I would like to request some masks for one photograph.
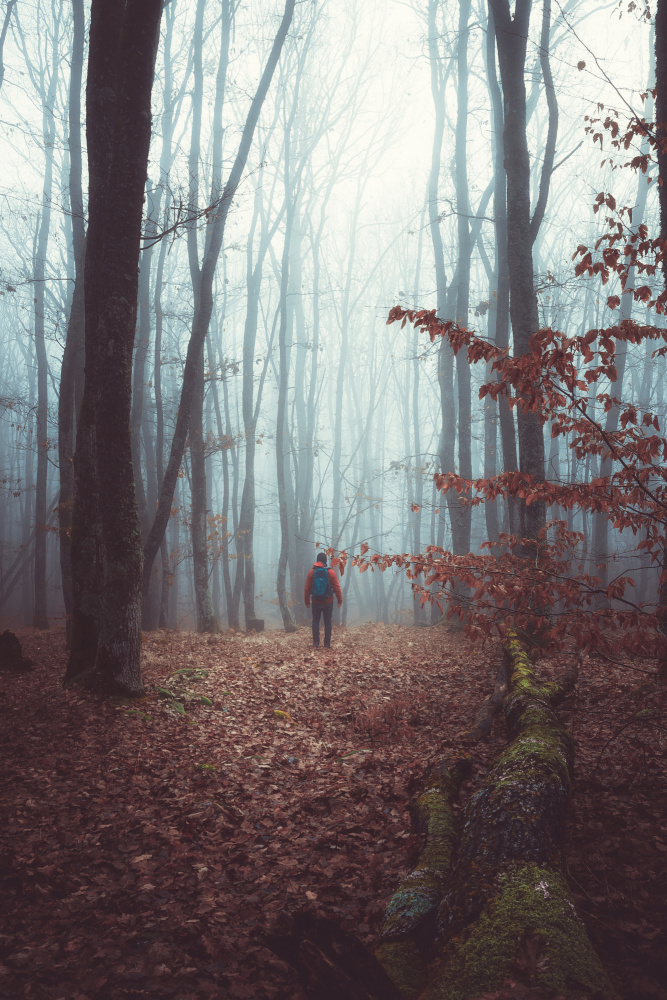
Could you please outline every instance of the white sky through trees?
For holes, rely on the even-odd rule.
[[[231,211],[217,275],[215,331],[222,352],[210,370],[204,421],[216,438],[213,392],[224,410],[221,377],[226,376],[228,413],[238,447],[241,385],[234,368],[240,361],[246,302],[246,250],[258,185],[264,217],[271,223],[281,207],[284,124],[289,115],[299,59],[304,68],[292,133],[292,165],[302,168],[299,225],[300,287],[290,286],[291,310],[299,296],[306,339],[314,323],[312,237],[326,198],[319,256],[320,360],[315,393],[318,407],[314,492],[317,511],[310,540],[328,543],[333,475],[344,475],[342,523],[361,502],[364,508],[356,544],[366,539],[376,551],[403,551],[412,482],[419,475],[424,483],[423,545],[429,544],[432,478],[440,430],[434,349],[407,329],[384,325],[393,304],[436,306],[433,256],[424,209],[432,149],[434,114],[430,86],[425,1],[302,0],[259,124],[247,168]],[[0,452],[2,492],[2,565],[8,565],[21,545],[34,476],[27,454],[34,450],[31,422],[35,404],[33,287],[35,234],[42,206],[43,116],[55,116],[55,175],[46,268],[46,317],[52,457],[48,494],[53,498],[57,487],[56,411],[59,373],[73,279],[67,184],[67,95],[72,22],[68,3],[18,0],[4,49],[5,76],[0,95]],[[555,172],[535,258],[542,323],[578,332],[592,318],[597,326],[610,321],[605,299],[617,288],[574,278],[572,256],[578,244],[594,242],[603,220],[591,211],[596,192],[612,189],[618,205],[633,204],[637,179],[630,170],[599,166],[610,154],[607,134],[603,153],[585,132],[585,117],[639,111],[649,75],[649,23],[626,5],[553,1],[550,55],[560,113]],[[231,165],[247,109],[281,13],[280,2],[251,0],[238,4],[223,117],[225,166]],[[192,316],[192,297],[183,229],[168,246],[162,295],[165,323],[162,355],[167,439],[170,432]],[[258,426],[256,551],[265,552],[257,586],[271,607],[277,526],[274,452],[276,356],[270,357]],[[487,4],[471,7],[469,53],[468,174],[472,215],[492,175],[490,110],[483,54]],[[187,203],[192,85],[190,68],[195,2],[174,0],[171,70],[174,96],[174,154],[168,184],[174,204]],[[452,61],[446,92],[446,124],[438,205],[449,281],[457,254],[453,167],[456,108],[456,5],[443,3],[441,52]],[[210,130],[217,61],[218,3],[205,4],[204,85],[199,206],[206,207],[210,182]],[[533,4],[526,87],[537,100],[528,127],[534,198],[548,122],[542,80],[536,80],[541,5]],[[256,353],[258,386],[277,307],[283,228],[280,222],[264,262]],[[348,323],[348,354],[344,371],[343,472],[330,468],[342,323]],[[161,45],[153,97],[154,129],[148,177],[159,183],[165,70]],[[473,253],[469,324],[482,331],[490,284],[478,249]],[[473,371],[473,473],[481,474],[483,438],[482,408],[476,398],[483,371]],[[421,457],[414,457],[411,390],[414,356],[420,356]],[[220,452],[211,443],[211,514],[220,510]],[[627,366],[630,391],[640,392],[646,362],[638,347]],[[297,344],[293,343],[288,421],[295,422]],[[56,104],[45,109],[42,98],[55,65],[59,70]],[[482,226],[482,247],[493,265],[493,224]],[[185,527],[188,506],[186,469],[177,503]],[[55,544],[51,556],[51,604],[58,603]],[[657,217],[657,197],[649,192],[647,222]],[[61,22],[57,54],[52,53],[55,20]],[[472,527],[475,545],[483,539],[482,521]],[[145,396],[153,420],[151,378]],[[183,559],[187,561],[187,533],[182,530]],[[573,472],[561,454],[561,475]],[[620,166],[630,155],[611,152]]]

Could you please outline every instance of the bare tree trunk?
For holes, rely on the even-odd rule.
[[[664,248],[667,243],[667,152],[664,145],[667,134],[667,0],[658,0],[655,21],[656,92],[657,154],[659,176],[660,234],[663,245],[663,257],[662,264],[664,280],[667,288],[667,252]],[[660,655],[658,665],[661,681],[667,684],[667,524],[664,528],[663,553],[661,571],[658,587],[658,607],[657,611],[660,631],[665,638],[665,649]]]
[[[58,513],[61,579],[66,618],[67,643],[69,648],[71,637],[71,618],[73,611],[73,598],[71,556],[72,513],[74,490],[74,467],[73,460],[75,441],[76,400],[82,393],[81,377],[85,332],[84,289],[85,227],[83,208],[81,130],[81,90],[84,49],[85,21],[83,0],[72,0],[73,35],[70,68],[68,119],[69,135],[69,194],[74,264],[74,285],[61,368],[60,388],[58,404],[58,449],[60,488]]]
[[[216,632],[220,629],[213,611],[210,594],[207,534],[207,495],[204,434],[203,429],[204,381],[204,339],[194,358],[192,376],[191,409],[189,425],[191,488],[191,533],[196,627],[198,632]],[[197,0],[194,34],[194,83],[192,101],[192,127],[189,160],[189,211],[195,217],[199,208],[199,170],[204,76],[202,59],[204,0]],[[200,297],[202,277],[199,260],[197,224],[193,222],[188,228],[187,241],[191,279],[195,301]],[[221,184],[216,175],[221,155],[216,157],[217,147],[214,156],[211,204],[219,197]],[[217,87],[213,127],[221,116],[224,93],[224,73],[222,90]],[[226,68],[229,37],[223,26],[219,63]],[[228,3],[223,3],[223,11],[228,12]]]
[[[190,428],[191,490],[192,507],[191,528],[197,631],[203,633],[219,633],[219,625],[213,610],[209,588],[207,524],[207,484],[205,468],[205,443],[203,423],[204,382],[204,359],[202,351],[195,377],[195,390]]]
[[[259,627],[255,606],[254,535],[256,498],[255,489],[255,460],[257,440],[257,427],[262,397],[263,377],[260,381],[256,400],[253,386],[255,374],[255,352],[263,265],[270,242],[283,216],[286,206],[285,201],[270,230],[266,230],[264,216],[260,211],[261,189],[258,185],[247,250],[246,271],[246,315],[244,329],[242,366],[242,414],[244,433],[245,469],[237,535],[237,571],[241,576],[232,596],[234,603],[232,615],[238,626],[240,595],[243,594],[244,612],[246,628],[250,630]],[[256,224],[261,213],[262,222],[256,260],[253,266],[253,247]]]
[[[5,67],[3,57],[5,41],[13,9],[16,4],[17,0],[8,0],[5,11],[5,15],[0,33],[0,88],[4,80]]]
[[[457,117],[455,139],[455,176],[458,246],[456,320],[461,327],[468,327],[470,285],[470,271],[472,248],[469,219],[470,212],[467,168],[468,70],[468,52],[470,0],[460,0],[457,39]],[[459,351],[456,357],[458,400],[458,474],[466,480],[472,480],[472,414],[470,365],[465,351]],[[453,525],[453,552],[463,556],[471,550],[471,507],[464,505],[459,496],[455,533]]]
[[[494,205],[494,222],[496,259],[495,266],[497,289],[493,312],[493,332],[489,329],[489,336],[493,336],[495,344],[502,349],[509,347],[510,317],[509,309],[510,295],[507,235],[507,181],[504,163],[504,118],[502,97],[496,71],[496,50],[493,6],[489,4],[485,51],[487,74],[493,117]],[[503,460],[503,472],[518,470],[515,421],[513,411],[506,396],[502,395],[498,401],[498,412]],[[520,532],[518,503],[513,497],[507,497],[509,533],[517,536]]]
[[[111,0],[92,0],[87,93],[87,140],[89,167],[89,218],[85,272],[86,342],[85,384],[77,446],[74,522],[80,543],[72,569],[76,580],[74,625],[67,680],[95,671],[104,689],[131,695],[143,691],[140,666],[142,550],[132,464],[130,429],[132,357],[137,307],[139,250],[144,190],[151,130],[151,95],[162,8],[160,0],[129,0],[123,9]],[[83,561],[89,547],[93,580]]]
[[[436,283],[436,305],[438,319],[449,319],[449,301],[442,240],[438,202],[439,182],[445,123],[445,74],[444,61],[439,54],[437,20],[438,0],[429,0],[428,15],[428,36],[431,88],[435,114],[435,123],[431,165],[428,186],[428,203],[429,225],[433,247]],[[454,357],[448,338],[442,338],[438,351],[438,379],[440,394],[442,428],[439,459],[441,472],[448,473],[455,470],[456,418],[454,399]],[[448,509],[452,534],[452,548],[456,550],[455,536],[458,540],[458,525],[460,510],[459,499],[454,490],[449,490],[444,499]],[[456,294],[456,282],[452,282],[451,294]]]
[[[608,577],[609,543],[609,521],[604,512],[596,512],[593,516],[593,546],[596,568],[594,572],[601,580],[601,585],[606,586]],[[648,191],[645,175],[639,171],[637,178],[637,189],[635,205],[632,209],[632,230],[636,233],[639,227],[644,221]],[[615,363],[617,375],[611,394],[622,400],[627,356],[627,341],[617,341]],[[627,290],[622,294],[618,321],[631,320],[634,298],[632,291],[634,268],[629,268]],[[618,429],[621,407],[613,404],[605,417],[605,434],[613,436]],[[613,459],[608,451],[601,456],[599,476],[603,478],[610,477],[613,471]],[[651,67],[648,84],[649,94],[655,84],[655,67],[653,63],[653,53],[651,53]],[[653,116],[650,95],[645,110],[646,119],[650,121]],[[641,155],[649,153],[649,143],[646,137],[641,142]],[[662,196],[661,186],[658,195]]]
[[[57,18],[54,23],[54,34],[51,44],[51,62],[48,80],[40,80],[42,103],[42,126],[45,160],[43,194],[34,264],[34,316],[35,350],[37,366],[37,420],[36,424],[37,460],[35,515],[37,530],[35,546],[33,626],[42,629],[49,628],[47,608],[46,582],[47,540],[46,517],[49,452],[48,417],[48,369],[45,338],[45,297],[46,263],[50,228],[54,162],[55,126],[54,106],[59,76],[59,45],[60,25]]]
[[[290,203],[293,197],[290,169],[290,136],[288,127],[285,138],[284,157],[285,199],[288,204],[286,219],[281,271],[279,332],[278,397],[275,440],[276,446],[278,501],[281,536],[281,543],[276,584],[279,604],[285,632],[291,632],[296,630],[287,600],[286,581],[289,547],[289,526],[286,475],[286,457],[287,393],[289,370],[288,329],[288,314],[287,295],[289,279],[289,263],[294,209]]]
[[[530,338],[539,328],[537,298],[534,286],[533,245],[544,214],[555,145],[555,131],[551,129],[550,157],[545,154],[539,196],[534,218],[530,214],[530,165],[526,131],[527,117],[525,79],[525,61],[531,4],[530,0],[518,0],[512,17],[508,0],[488,0],[493,13],[504,101],[504,154],[507,186],[508,263],[510,294],[510,311],[514,340],[514,353],[519,356],[530,352]],[[536,482],[543,482],[545,474],[544,436],[538,415],[518,408],[519,462],[521,471],[532,475]],[[543,503],[520,504],[522,536],[532,542],[537,540],[546,523],[546,509]],[[546,21],[546,47],[545,60],[548,67],[549,0],[545,0],[542,43],[544,49]],[[548,94],[551,126],[553,122],[552,108],[555,97],[552,83],[544,79]]]
[[[154,347],[153,382],[156,414],[155,433],[155,464],[158,496],[161,489],[164,476],[164,409],[162,385],[162,349],[163,327],[162,288],[167,246],[167,241],[163,240],[160,245],[154,285],[155,342]],[[171,193],[169,187],[169,172],[173,157],[172,149],[173,129],[173,80],[171,64],[171,51],[175,4],[167,4],[165,8],[164,70],[163,89],[163,107],[161,124],[162,144],[160,167],[160,187],[165,190],[165,201],[162,218],[164,229],[168,228],[171,203]],[[159,628],[166,628],[168,623],[169,594],[173,578],[165,532],[160,546],[161,564],[160,592],[158,622]]]

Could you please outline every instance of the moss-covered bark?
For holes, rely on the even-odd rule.
[[[451,764],[442,766],[430,776],[427,786],[415,803],[416,825],[418,831],[426,834],[426,841],[415,868],[401,883],[387,906],[386,915],[376,952],[376,956],[398,988],[402,996],[409,999],[418,995],[427,982],[428,961],[436,934],[436,919],[439,905],[443,896],[456,838],[456,828],[452,804],[462,779],[471,767],[468,758],[462,758]]]
[[[538,685],[523,646],[515,636],[510,636],[506,648],[512,672],[505,708],[510,744],[496,761],[484,784],[467,803],[454,866],[438,916],[438,954],[422,995],[425,1000],[465,1000],[500,987],[506,979],[519,979],[550,987],[566,998],[580,998],[597,992],[608,997],[614,994],[572,902],[562,869],[565,817],[570,791],[574,754],[572,739],[557,718],[551,703],[563,692],[560,685]]]

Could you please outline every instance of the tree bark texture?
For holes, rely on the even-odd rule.
[[[657,154],[659,178],[660,237],[663,242],[663,259],[662,263],[665,286],[667,287],[667,253],[664,247],[667,242],[667,0],[658,0],[655,19],[655,52],[656,90]],[[665,525],[664,532],[662,566],[658,589],[658,605],[657,612],[660,630],[667,644],[667,525]],[[658,665],[660,680],[667,684],[667,645],[659,657]]]
[[[438,926],[440,956],[423,997],[473,997],[501,986],[507,977],[520,978],[522,964],[531,984],[549,987],[567,997],[580,997],[599,990],[607,997],[614,994],[571,900],[563,869],[563,845],[566,810],[570,792],[574,752],[572,740],[557,718],[553,707],[575,683],[576,670],[568,671],[560,684],[538,684],[521,641],[511,634],[506,646],[511,672],[510,685],[504,708],[510,744],[496,761],[482,787],[470,799],[465,809],[452,875],[440,907]],[[537,956],[531,968],[530,954]]]
[[[486,47],[485,51],[487,75],[493,120],[494,208],[495,249],[496,253],[495,271],[497,284],[494,307],[491,314],[494,327],[488,331],[497,347],[505,350],[509,345],[510,318],[509,305],[510,297],[507,232],[507,181],[504,163],[504,117],[502,96],[496,70],[496,48],[493,6],[489,3]],[[515,420],[507,398],[503,393],[498,400],[498,413],[503,460],[503,472],[518,470]],[[509,533],[516,535],[520,532],[518,504],[514,498],[508,497],[508,510]]]
[[[140,668],[142,548],[132,464],[130,425],[133,350],[137,309],[139,248],[151,123],[151,95],[162,7],[160,0],[128,0],[123,5],[109,0],[92,0],[87,91],[87,140],[89,171],[89,219],[85,264],[85,385],[77,447],[74,519],[80,542],[72,570],[77,582],[75,616],[82,617],[90,607],[93,618],[79,622],[84,631],[73,632],[68,678],[94,670],[104,689],[131,695],[143,691]],[[92,559],[100,559],[95,568],[84,565],[87,547]],[[89,572],[93,573],[90,596],[86,593]]]
[[[455,176],[458,248],[457,267],[457,294],[456,317],[458,325],[468,328],[472,245],[469,219],[470,207],[468,180],[467,138],[468,100],[468,55],[470,0],[460,0],[459,5],[457,55],[457,117],[455,137]],[[456,358],[458,401],[458,474],[466,480],[472,480],[472,412],[470,364],[465,351],[458,351]],[[453,539],[453,550],[455,554],[466,555],[471,549],[472,508],[459,497],[458,501],[457,532]]]
[[[194,583],[197,631],[201,633],[217,633],[221,630],[213,609],[209,588],[207,510],[207,498],[205,464],[206,457],[203,418],[203,409],[205,382],[204,373],[204,357],[202,352],[195,375],[195,392],[190,427],[191,489],[191,511]]]
[[[438,195],[445,122],[445,73],[444,62],[439,53],[437,20],[438,0],[429,0],[428,13],[428,36],[431,90],[435,114],[435,122],[431,164],[428,185],[428,205],[429,225],[433,247],[435,268],[437,317],[444,320],[450,318],[450,299],[445,268],[444,252],[438,207]],[[442,474],[455,470],[456,414],[454,399],[454,354],[447,338],[442,338],[438,351],[438,380],[440,392],[441,428],[439,459]],[[449,490],[445,498],[449,515],[452,534],[452,546],[455,552],[459,534],[460,501],[455,491]],[[456,286],[452,281],[451,295],[456,294]]]
[[[534,286],[533,245],[535,234],[531,227],[530,202],[530,164],[526,132],[527,118],[525,78],[525,63],[531,4],[530,0],[518,0],[512,17],[508,0],[488,0],[493,12],[504,103],[504,158],[507,181],[507,234],[510,311],[514,340],[514,353],[518,356],[529,353],[531,336],[539,329],[537,298]],[[543,430],[538,415],[518,408],[519,463],[521,471],[531,474],[538,483],[544,480],[545,471]],[[546,509],[543,503],[522,504],[520,508],[521,533],[524,538],[536,540],[546,523]]]
[[[276,583],[279,605],[285,631],[291,632],[296,630],[287,599],[286,581],[289,547],[289,527],[287,489],[287,478],[288,472],[286,468],[287,454],[287,397],[289,370],[288,318],[287,296],[289,279],[289,266],[294,209],[289,208],[287,212],[281,271],[280,296],[278,385],[278,397],[275,436],[278,500],[281,540]],[[286,131],[284,157],[286,201],[290,199],[292,192],[289,167],[290,161],[289,131]]]
[[[415,803],[414,820],[416,831],[426,836],[416,867],[403,880],[389,902],[375,955],[403,997],[415,997],[427,984],[427,962],[435,940],[438,909],[443,895],[457,838],[457,826],[452,806],[462,780],[470,772],[471,762],[467,756],[449,764],[437,768],[427,782],[427,786]]]
[[[54,105],[59,80],[59,23],[56,24],[52,45],[50,72],[47,80],[41,80],[42,114],[42,131],[45,154],[43,196],[34,257],[34,326],[37,373],[37,419],[36,423],[37,465],[35,503],[35,518],[37,529],[35,544],[33,626],[42,629],[48,628],[46,575],[47,561],[47,540],[46,517],[49,452],[48,421],[48,367],[45,336],[46,263],[50,230],[53,183],[55,126]]]

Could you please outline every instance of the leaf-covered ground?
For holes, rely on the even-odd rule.
[[[168,632],[150,634],[143,645],[148,698],[138,703],[111,702],[59,686],[65,663],[63,631],[18,633],[36,668],[26,676],[0,675],[2,706],[0,877],[3,921],[0,938],[0,996],[56,1000],[235,997],[304,1000],[292,971],[261,946],[257,934],[283,912],[309,907],[331,915],[370,944],[381,922],[384,904],[420,846],[411,832],[408,805],[422,773],[458,746],[458,737],[493,684],[499,649],[480,650],[446,629],[415,630],[398,626],[368,625],[335,632],[335,649],[312,651],[307,632],[206,637]],[[577,692],[562,708],[578,742],[577,779],[570,820],[569,873],[590,932],[622,996],[636,1000],[666,1000],[667,745],[659,690],[641,686],[644,675],[594,660],[585,662]],[[505,739],[499,719],[490,742],[473,750],[476,766],[468,792]],[[559,663],[546,663],[546,674],[558,673]]]

